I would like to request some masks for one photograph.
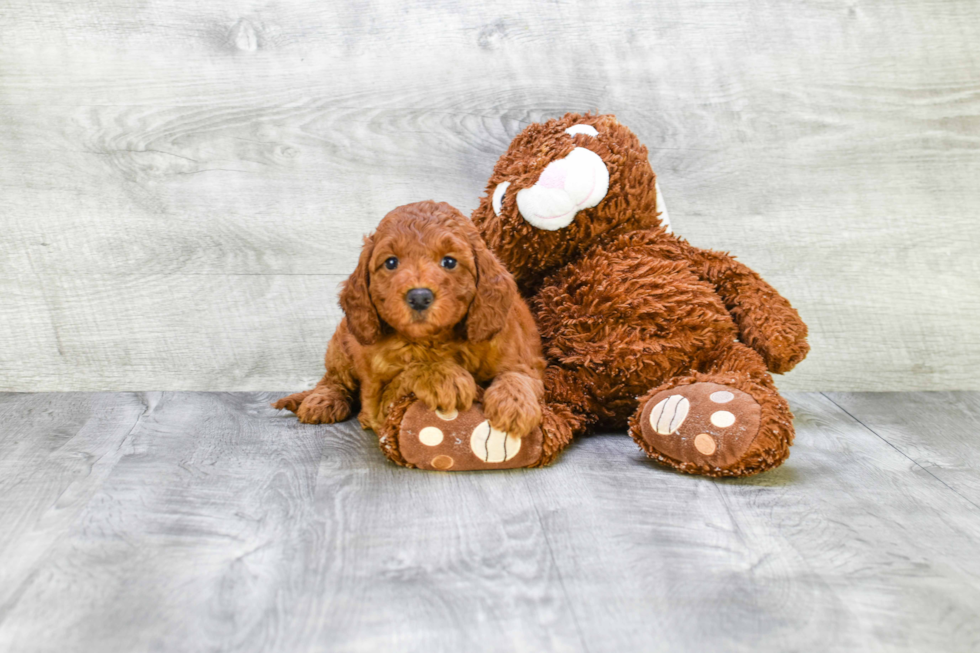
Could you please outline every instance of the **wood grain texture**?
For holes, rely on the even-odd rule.
[[[578,440],[552,468],[491,473],[438,473],[400,468],[383,459],[374,436],[350,422],[333,426],[305,426],[267,406],[278,394],[153,393],[0,395],[0,651],[378,651],[778,651],[820,649],[850,651],[971,651],[980,646],[979,509],[959,486],[903,451],[930,451],[934,459],[954,457],[971,445],[978,394],[940,395],[790,394],[799,435],[790,460],[780,469],[749,479],[720,481],[679,475],[652,464],[624,434]],[[945,439],[910,425],[893,433],[891,412],[913,405],[927,427],[930,415],[947,425]],[[836,404],[862,414],[860,423]]]
[[[0,389],[288,389],[317,378],[325,342],[337,322],[336,283],[352,270],[362,236],[393,206],[426,198],[445,199],[466,212],[475,207],[495,159],[524,125],[572,110],[615,112],[649,146],[677,231],[697,245],[731,250],[794,301],[811,327],[813,353],[780,383],[786,389],[980,389],[980,219],[980,140],[980,6],[968,0],[907,0],[895,3],[688,2],[527,4],[512,0],[471,6],[441,1],[413,7],[387,0],[361,6],[316,2],[274,3],[228,0],[197,4],[2,0],[0,28],[0,290]]]
[[[569,594],[590,597],[588,607],[576,613],[590,651],[651,650],[637,642],[657,642],[655,650],[806,650],[816,641],[825,650],[974,650],[980,643],[980,566],[973,559],[980,525],[978,509],[820,395],[791,394],[798,436],[788,463],[773,472],[738,481],[714,481],[662,473],[657,466],[613,437],[586,440],[561,460],[575,471],[571,476],[535,475],[527,478],[542,506],[548,506],[548,533]]]
[[[879,394],[825,393],[828,398],[846,412],[896,448],[919,466],[922,472],[934,476],[980,509],[980,451],[977,446],[978,433],[980,433],[980,396],[971,392],[944,392],[940,393],[897,393]]]
[[[0,649],[23,651],[241,650],[246,651],[358,650],[581,650],[578,635],[533,502],[511,475],[484,475],[475,492],[470,475],[410,474],[383,459],[374,435],[350,423],[332,427],[307,427],[268,408],[275,395],[149,394],[118,394],[120,406],[146,405],[138,424],[128,423],[125,442],[87,450],[91,456],[114,452],[110,473],[82,510],[63,520],[43,559],[4,558],[17,582],[5,587],[0,610]],[[50,461],[10,451],[5,463],[20,473],[14,479],[42,478],[2,505],[1,523],[32,521],[36,508],[60,499],[36,491],[54,481]],[[17,438],[22,424],[31,424],[34,403],[51,404],[64,422],[59,431],[71,432],[92,407],[87,395],[44,395],[8,398],[1,444]],[[24,529],[8,548],[22,549],[36,536]]]
[[[0,550],[0,620],[39,565],[50,559],[60,539],[78,518],[125,452],[131,432],[145,408],[134,395],[80,395],[0,395]]]

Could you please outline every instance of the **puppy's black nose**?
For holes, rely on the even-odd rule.
[[[430,306],[434,299],[434,295],[431,290],[424,288],[416,288],[408,291],[404,299],[412,309],[419,311],[425,310]]]

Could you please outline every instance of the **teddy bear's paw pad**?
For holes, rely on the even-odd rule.
[[[454,410],[448,413],[430,410],[423,402],[417,401],[406,410],[398,436],[399,451],[406,461],[422,469],[446,471],[465,471],[527,467],[541,460],[543,436],[540,427],[522,439],[491,427],[480,404],[474,404],[469,410],[461,412]]]
[[[761,419],[761,408],[751,395],[723,384],[702,382],[677,387],[658,393],[647,402],[640,419],[642,438],[657,452],[677,461],[724,469],[736,463],[745,455],[758,433]]]

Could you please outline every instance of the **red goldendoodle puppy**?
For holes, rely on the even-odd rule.
[[[325,359],[327,372],[314,389],[290,395],[272,405],[292,411],[305,423],[331,423],[348,419],[359,389],[360,424],[379,433],[391,404],[411,392],[431,409],[447,413],[469,409],[477,394],[477,385],[491,383],[483,395],[483,410],[493,427],[522,438],[540,424],[544,363],[537,328],[509,273],[490,252],[469,220],[449,204],[426,201],[399,207],[388,214],[365,242],[356,270],[345,283],[339,299],[345,315],[329,343]]]

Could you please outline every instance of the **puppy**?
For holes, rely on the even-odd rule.
[[[379,433],[391,404],[411,392],[431,409],[445,413],[468,410],[477,395],[477,385],[488,385],[482,399],[485,416],[495,428],[521,438],[540,425],[545,363],[536,326],[529,310],[518,293],[514,280],[489,250],[470,221],[449,204],[427,201],[403,206],[391,211],[365,240],[356,269],[343,286],[339,301],[345,315],[330,341],[325,358],[326,374],[314,389],[285,397],[272,406],[295,412],[302,423],[332,423],[347,419],[359,398],[361,426]]]

